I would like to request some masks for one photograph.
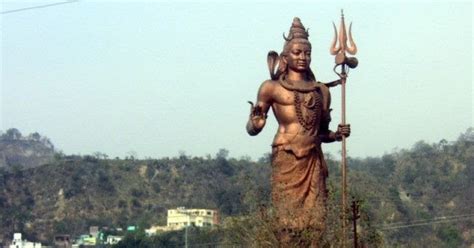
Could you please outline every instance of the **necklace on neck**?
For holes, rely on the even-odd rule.
[[[294,80],[290,80],[285,77],[285,75],[281,75],[279,79],[279,83],[287,90],[303,92],[308,92],[316,90],[319,86],[317,82],[315,81]]]

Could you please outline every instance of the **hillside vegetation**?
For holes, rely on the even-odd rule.
[[[230,228],[235,228],[235,219],[244,220],[256,215],[264,207],[269,206],[271,165],[267,155],[256,162],[245,158],[237,159],[228,157],[228,151],[221,149],[214,157],[190,157],[183,154],[178,157],[140,160],[130,157],[123,159],[110,159],[104,154],[79,156],[56,153],[47,164],[35,166],[14,166],[10,169],[0,167],[0,239],[10,239],[13,232],[23,232],[29,240],[38,240],[49,244],[54,234],[63,233],[74,235],[86,233],[90,225],[117,227],[134,226],[166,225],[166,209],[181,206],[192,208],[209,208],[218,209],[225,224]],[[443,140],[435,144],[430,144],[420,141],[411,148],[397,151],[380,157],[352,158],[348,159],[350,197],[360,202],[361,217],[358,221],[361,242],[376,247],[468,247],[474,243],[474,129],[470,128],[455,141],[449,142]],[[330,173],[329,184],[330,192],[328,227],[330,239],[337,239],[340,171],[338,161],[328,153],[327,157]],[[0,148],[16,146],[18,140],[4,141]],[[224,242],[225,240],[213,238],[213,242]],[[237,224],[245,226],[245,220]]]
[[[54,154],[54,147],[50,140],[36,132],[25,137],[24,138],[19,130],[12,128],[3,133],[0,132],[0,167],[9,170],[14,167],[29,168],[40,166],[52,162]]]

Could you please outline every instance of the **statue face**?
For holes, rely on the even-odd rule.
[[[294,71],[300,72],[304,72],[308,70],[311,62],[311,47],[309,44],[305,43],[296,42],[291,44],[290,43],[290,47],[289,51],[285,57],[287,62],[288,68]]]

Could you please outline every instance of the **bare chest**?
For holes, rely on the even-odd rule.
[[[280,124],[288,124],[297,123],[307,131],[313,131],[319,128],[317,124],[320,122],[320,118],[323,110],[323,101],[322,96],[318,90],[303,92],[292,90],[288,90],[282,87],[278,87],[274,92],[273,103],[273,110]]]
[[[308,108],[313,109],[319,106],[321,108],[322,96],[318,90],[307,92],[301,92],[288,90],[280,86],[277,86],[274,92],[273,98],[273,102],[278,105],[285,106],[292,106],[296,104],[305,106]]]

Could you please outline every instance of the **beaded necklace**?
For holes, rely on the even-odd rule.
[[[286,89],[292,91],[294,94],[294,104],[297,117],[298,121],[303,128],[307,131],[314,129],[318,120],[318,116],[320,116],[321,108],[322,97],[319,93],[319,88],[317,83],[313,81],[309,82],[299,81],[293,81],[285,80],[282,76],[279,81],[282,86]]]
[[[318,118],[320,110],[321,104],[321,98],[319,94],[315,91],[310,92],[306,93],[301,93],[297,91],[293,91],[294,93],[294,103],[297,117],[299,122],[304,129],[308,131],[312,130],[316,125]]]

